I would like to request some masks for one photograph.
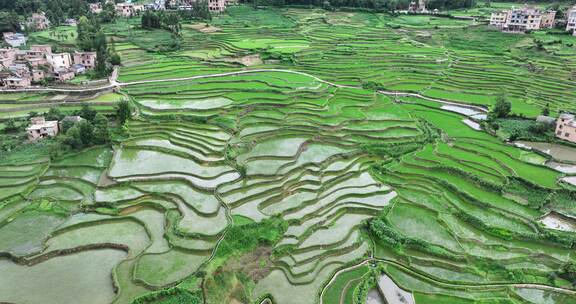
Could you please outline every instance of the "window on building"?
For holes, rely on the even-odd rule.
[[[569,137],[570,134],[569,133],[565,133],[565,137]]]

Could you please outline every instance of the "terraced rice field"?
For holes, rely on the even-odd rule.
[[[544,165],[542,155],[510,145],[464,123],[468,116],[442,108],[442,104],[418,97],[394,97],[361,87],[362,82],[375,81],[388,90],[413,91],[426,96],[485,105],[492,103],[494,91],[506,86],[518,112],[532,114],[546,100],[558,107],[572,108],[573,83],[565,79],[573,57],[550,57],[542,74],[535,75],[510,62],[519,59],[507,52],[494,56],[478,43],[465,48],[456,34],[442,45],[423,42],[417,31],[427,31],[433,36],[448,35],[449,31],[469,31],[472,41],[479,30],[466,22],[426,17],[432,26],[420,26],[421,20],[392,19],[385,15],[301,10],[254,10],[241,6],[213,22],[214,29],[204,32],[193,26],[184,31],[182,52],[169,56],[146,52],[142,46],[148,33],[125,34],[127,23],[106,29],[120,38],[115,47],[123,56],[124,67],[120,70],[121,92],[136,107],[135,117],[126,124],[127,135],[110,146],[91,148],[56,160],[2,161],[0,171],[0,302],[53,303],[144,303],[324,303],[366,303],[366,297],[388,299],[401,296],[417,303],[576,303],[576,288],[561,271],[565,265],[576,262],[574,233],[545,227],[540,220],[552,211],[569,218],[574,215],[575,188],[561,181],[566,175]],[[265,60],[251,71],[230,59],[256,54]],[[543,88],[519,76],[538,77],[551,86]],[[503,43],[499,33],[482,33]],[[201,59],[191,53],[211,54]],[[505,71],[502,61],[515,68]],[[506,36],[519,41],[523,36]],[[218,74],[244,70],[236,74]]]

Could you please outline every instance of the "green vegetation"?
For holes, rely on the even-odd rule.
[[[574,109],[574,38],[554,30],[515,36],[494,31],[471,21],[424,15],[392,15],[361,10],[331,10],[348,2],[311,3],[329,9],[237,6],[203,24],[184,17],[173,31],[154,13],[100,25],[86,18],[77,39],[91,49],[113,48],[121,58],[118,89],[95,95],[88,93],[0,93],[3,140],[0,162],[0,301],[21,302],[41,295],[47,304],[63,302],[58,295],[95,300],[90,288],[75,287],[56,295],[44,292],[68,277],[59,274],[42,281],[24,293],[13,285],[43,273],[71,273],[86,255],[105,267],[89,270],[106,279],[97,283],[100,303],[261,303],[264,299],[283,304],[331,303],[363,303],[384,274],[419,303],[574,303],[574,238],[575,189],[560,180],[570,175],[553,169],[545,155],[504,143],[511,139],[549,140],[551,131],[525,117]],[[31,144],[22,143],[24,120],[31,110],[55,119],[74,112],[86,120],[66,127],[59,137]],[[359,2],[363,8],[384,9],[390,2]],[[471,127],[487,113],[484,131]],[[483,15],[491,10],[474,6],[473,12]],[[282,4],[250,2],[257,6]],[[103,44],[102,35],[115,38]],[[115,116],[117,123],[108,120],[105,115]]]

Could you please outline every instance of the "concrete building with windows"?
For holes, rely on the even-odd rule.
[[[208,0],[208,4],[209,10],[211,13],[218,13],[223,12],[226,8],[226,4],[225,0]]]
[[[72,63],[71,57],[69,53],[51,53],[53,54],[48,54],[46,55],[48,63],[52,66],[53,70],[55,70],[65,68],[67,69],[71,67]]]
[[[97,56],[96,52],[78,52],[78,51],[73,54],[73,60],[74,64],[79,64],[83,65],[86,69],[91,69],[95,68],[96,64],[96,60]]]
[[[506,25],[504,28],[505,30],[515,32],[524,32],[529,31],[536,30],[540,29],[540,26],[542,17],[541,13],[538,9],[531,7],[524,7],[519,9],[512,9],[510,12],[510,16]]]
[[[28,28],[34,30],[39,31],[47,29],[50,25],[50,21],[49,20],[46,16],[44,12],[39,12],[41,13],[34,13],[30,18],[27,25]]]
[[[556,20],[555,19],[556,15],[556,11],[554,10],[547,10],[549,11],[542,12],[541,17],[540,29],[551,28],[553,28],[555,24]]]
[[[572,32],[576,37],[576,5],[575,5],[566,12],[566,20],[567,22],[566,31]]]
[[[488,23],[492,26],[495,26],[499,28],[503,27],[507,24],[510,13],[511,12],[507,10],[504,10],[500,11],[496,11],[492,13],[490,19],[490,23]]]
[[[3,34],[3,38],[6,43],[7,44],[12,47],[15,48],[25,45],[27,41],[27,37],[23,34],[19,33],[8,32],[4,32]]]
[[[98,2],[99,3],[91,3],[89,4],[89,8],[92,13],[97,14],[101,13],[103,8],[102,9],[102,4]]]
[[[43,138],[56,136],[59,132],[58,121],[46,121],[43,116],[39,116],[31,118],[31,124],[26,130],[28,135],[28,139],[32,141],[38,140]]]
[[[145,9],[143,5],[142,5],[130,3],[119,3],[115,5],[115,7],[116,13],[120,16],[124,17],[128,17],[135,16]]]
[[[575,115],[566,113],[562,113],[557,120],[555,134],[557,138],[575,143],[576,143],[576,124]]]
[[[59,82],[63,82],[71,80],[75,78],[75,74],[73,69],[69,68],[59,68],[54,70],[53,74],[54,80],[58,81]]]

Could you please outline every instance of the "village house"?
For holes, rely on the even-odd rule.
[[[533,30],[537,30],[540,28],[541,18],[541,14],[539,10],[535,8],[531,7],[525,7],[518,9],[511,9],[510,16],[506,25],[504,28],[506,31],[519,32],[524,32]]]
[[[129,17],[137,15],[139,12],[143,11],[144,7],[145,6],[131,3],[119,3],[115,5],[115,7],[116,13],[120,16],[125,17]]]
[[[40,53],[44,55],[52,54],[52,47],[49,45],[31,45],[30,50],[30,51]]]
[[[28,28],[34,30],[39,31],[47,29],[50,25],[50,21],[49,20],[46,16],[44,12],[40,12],[42,13],[34,13],[30,18],[27,25]]]
[[[576,6],[574,6],[568,10],[566,14],[566,18],[567,22],[566,31],[571,32],[572,32],[575,37],[576,35]]]
[[[71,67],[72,63],[71,57],[69,53],[52,53],[47,55],[46,54],[47,60],[54,70],[60,69],[64,68],[67,69]]]
[[[547,28],[553,28],[555,24],[556,11],[554,10],[549,10],[542,13],[541,18],[540,28],[542,29]]]
[[[71,68],[75,75],[81,74],[85,73],[86,69],[86,67],[84,65],[80,64],[73,64]]]
[[[499,28],[502,28],[507,24],[510,13],[510,11],[506,10],[502,10],[500,11],[496,11],[492,13],[490,19],[490,23],[488,23],[492,26],[495,26]]]
[[[542,28],[552,28],[555,23],[555,19],[556,11],[552,10],[543,12],[538,9],[533,7],[526,6],[518,9],[496,11],[492,13],[489,22],[490,26],[494,26],[504,31],[517,32],[525,32],[534,30],[538,30]]]
[[[77,20],[72,18],[68,18],[70,19],[66,19],[63,23],[63,25],[68,26],[77,26]]]
[[[41,82],[46,78],[46,74],[43,70],[37,69],[33,69],[32,72],[32,82],[36,83],[40,83]]]
[[[555,130],[556,137],[565,140],[576,143],[576,124],[575,115],[566,113],[562,113],[559,117],[556,124],[556,132]]]
[[[31,84],[31,78],[25,76],[23,77],[15,75],[16,76],[11,76],[6,78],[3,80],[4,84],[6,87],[16,89],[29,87]]]
[[[73,60],[74,64],[79,64],[83,65],[86,69],[91,69],[95,68],[96,64],[96,60],[97,56],[96,52],[78,52],[76,51],[73,55]]]
[[[3,38],[6,43],[12,47],[19,47],[26,44],[27,40],[27,38],[24,34],[18,33],[8,32],[4,32],[3,34]]]
[[[54,80],[58,81],[59,82],[63,82],[71,80],[75,78],[75,74],[73,70],[69,68],[58,68],[54,70],[53,74]]]
[[[219,13],[223,12],[226,8],[225,0],[209,0],[208,3],[209,10],[210,12]]]
[[[65,131],[65,126],[67,125],[71,126],[75,124],[84,120],[82,117],[78,116],[65,116],[59,123],[59,130],[64,131]]]
[[[408,12],[413,13],[426,13],[427,11],[426,7],[425,6],[425,1],[423,0],[418,0],[418,2],[412,1],[409,5]]]
[[[16,49],[10,48],[0,48],[0,70],[4,68],[8,68],[9,66],[13,65],[15,60],[16,60]]]
[[[28,136],[28,140],[32,141],[40,139],[47,137],[52,137],[57,135],[59,131],[58,121],[46,121],[43,116],[38,116],[40,117],[35,117],[31,118],[31,125],[26,129]]]
[[[98,3],[90,3],[89,6],[90,11],[95,14],[98,14],[102,12],[102,5],[99,1]]]

